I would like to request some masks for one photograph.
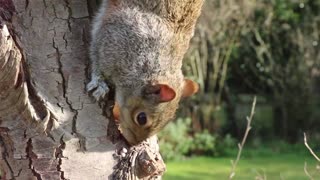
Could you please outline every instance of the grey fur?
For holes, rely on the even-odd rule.
[[[106,80],[115,86],[116,94],[116,100],[119,104],[120,108],[127,108],[128,99],[135,97],[141,97],[143,106],[148,106],[146,111],[150,112],[152,119],[152,123],[148,128],[138,127],[132,125],[134,117],[128,117],[122,112],[124,119],[120,121],[123,131],[130,131],[131,136],[135,136],[131,142],[135,143],[143,140],[159,131],[169,120],[173,118],[179,102],[184,84],[184,78],[181,69],[183,56],[188,47],[189,41],[192,35],[193,31],[178,34],[168,20],[150,11],[146,11],[141,8],[141,4],[135,6],[134,4],[119,0],[116,8],[112,9],[114,5],[109,4],[116,1],[105,0],[93,22],[91,46],[90,47],[91,71],[91,81],[87,86],[87,91],[93,91],[93,95],[98,101],[108,93],[109,89],[105,81]],[[165,83],[175,90],[177,97],[172,101],[165,103],[155,103],[148,99],[143,98],[144,96],[143,91],[146,86],[158,83]],[[124,132],[125,137],[130,139],[128,133]],[[139,128],[139,132],[134,132]]]

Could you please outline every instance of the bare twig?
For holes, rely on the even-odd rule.
[[[262,168],[261,171],[263,172],[263,176],[258,170],[255,170],[255,171],[257,175],[255,178],[257,180],[267,180],[267,177],[265,172]]]
[[[307,169],[307,162],[305,162],[304,166],[304,170],[305,174],[309,177],[310,180],[314,180],[314,179],[310,174]]]
[[[307,141],[306,133],[304,133],[304,143],[306,147],[307,147],[310,152],[318,162],[320,162],[320,158],[316,155],[312,149],[308,144]]]
[[[231,172],[229,178],[229,180],[231,180],[235,175],[235,170],[238,163],[239,162],[242,151],[243,148],[245,143],[250,130],[251,130],[252,126],[251,128],[251,122],[253,118],[253,116],[255,112],[256,101],[256,97],[255,95],[252,106],[251,111],[250,117],[246,117],[247,121],[247,125],[245,133],[243,138],[241,144],[239,142],[238,146],[239,150],[237,156],[236,161],[232,162],[232,167]]]

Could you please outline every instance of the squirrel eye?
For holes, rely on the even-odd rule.
[[[137,116],[136,121],[137,119],[138,124],[142,126],[146,124],[147,122],[147,117],[146,113],[142,112],[140,112]]]

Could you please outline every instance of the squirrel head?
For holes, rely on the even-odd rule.
[[[129,143],[129,144],[133,145],[137,144],[160,131],[174,117],[180,98],[184,98],[192,95],[198,91],[198,84],[188,79],[185,79],[181,90],[176,90],[171,87],[167,84],[160,84],[148,85],[143,88],[141,96],[129,96],[128,98],[121,100],[124,102],[116,102],[113,111],[114,118],[120,122],[120,130],[122,134]]]

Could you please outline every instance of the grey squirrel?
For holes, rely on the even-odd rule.
[[[190,40],[194,33],[194,27],[200,14],[201,8],[204,0],[104,0],[98,12],[93,21],[92,36],[90,48],[91,70],[91,80],[87,86],[87,91],[91,92],[96,100],[100,100],[109,92],[109,88],[105,81],[108,80],[115,89],[115,106],[113,111],[114,117],[120,121],[120,131],[125,138],[131,145],[135,145],[160,131],[171,119],[173,119],[181,98],[190,96],[198,91],[198,84],[189,79],[185,79],[182,73],[182,59],[188,48]]]

